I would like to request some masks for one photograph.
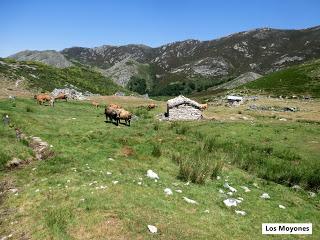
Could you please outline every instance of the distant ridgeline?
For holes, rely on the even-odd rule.
[[[207,41],[189,40],[171,43],[156,48],[140,45],[111,46],[107,45],[93,48],[74,47],[65,49],[59,52],[51,50],[43,51],[25,51],[15,54],[9,57],[21,61],[38,61],[57,68],[50,68],[44,69],[44,65],[39,65],[41,70],[50,72],[54,84],[59,81],[52,76],[56,73],[63,77],[63,81],[71,81],[82,87],[90,87],[89,91],[105,94],[118,87],[111,84],[110,79],[116,84],[141,94],[146,93],[153,95],[170,95],[189,94],[211,89],[219,90],[234,88],[251,81],[247,86],[260,88],[260,84],[254,85],[255,80],[262,75],[266,75],[286,68],[295,65],[320,58],[320,26],[315,27],[299,30],[284,30],[264,28],[236,33],[219,39]],[[298,93],[303,90],[303,79],[298,77],[294,83],[298,83],[295,89],[289,86],[285,87],[283,82],[291,79],[282,76],[282,85],[274,85],[278,74],[265,78],[259,82],[273,81],[272,85],[286,88]],[[310,93],[314,95],[317,91],[317,83],[309,80],[317,77],[308,75],[307,84],[311,88]],[[274,90],[265,83],[263,89]],[[36,81],[32,81],[33,85],[37,85]],[[296,70],[293,75],[297,76]],[[301,76],[305,76],[303,72]]]

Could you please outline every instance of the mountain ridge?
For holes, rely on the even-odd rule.
[[[126,86],[138,71],[132,68],[139,68],[139,64],[149,64],[153,70],[148,78],[152,78],[158,92],[169,92],[173,94],[185,93],[191,90],[186,87],[188,83],[196,85],[195,89],[205,89],[221,84],[248,72],[253,72],[263,75],[280,70],[289,66],[300,63],[320,57],[320,25],[314,27],[296,30],[292,29],[258,28],[231,34],[217,39],[203,41],[191,39],[169,43],[154,48],[141,44],[129,44],[120,46],[104,45],[92,48],[80,47],[66,48],[57,53],[55,57],[62,55],[71,64],[77,63],[96,68],[109,76],[112,68],[113,81],[122,86]],[[137,62],[128,72],[121,69],[117,72],[113,66],[130,64],[131,60]],[[168,85],[173,82],[185,83],[181,86],[175,91]],[[11,56],[17,60],[18,53]],[[26,55],[23,60],[28,60]],[[38,61],[34,57],[32,60]]]

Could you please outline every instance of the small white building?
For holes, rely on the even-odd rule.
[[[227,100],[230,106],[238,106],[243,103],[243,97],[230,95],[228,97],[227,95]]]
[[[175,98],[174,98],[167,101],[167,111],[165,115],[168,120],[198,120],[203,118],[201,109],[201,105],[195,101],[192,100],[181,95]]]

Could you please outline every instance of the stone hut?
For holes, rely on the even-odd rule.
[[[243,103],[243,97],[237,96],[227,96],[227,100],[229,105],[232,106],[238,106]]]
[[[203,118],[202,113],[200,109],[201,105],[195,101],[191,100],[181,95],[177,97],[167,101],[167,111],[165,115],[168,120],[198,120]]]

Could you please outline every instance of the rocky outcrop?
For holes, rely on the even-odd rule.
[[[72,66],[72,63],[66,59],[64,55],[59,52],[53,50],[41,51],[32,51],[26,50],[10,56],[8,57],[15,59],[19,61],[36,61],[41,62],[45,64],[60,68],[64,68]]]
[[[56,96],[62,93],[67,95],[68,99],[79,100],[85,100],[90,96],[99,96],[99,94],[94,94],[90,92],[87,91],[83,93],[78,90],[76,90],[74,86],[69,86],[71,87],[68,87],[60,89],[54,89],[51,93],[52,96]]]
[[[105,70],[100,71],[105,75],[105,76],[110,77],[118,84],[124,87],[125,87],[132,77],[138,74],[138,64],[136,61],[129,59],[131,58],[127,58],[123,60],[119,62],[118,62],[111,67]]]

